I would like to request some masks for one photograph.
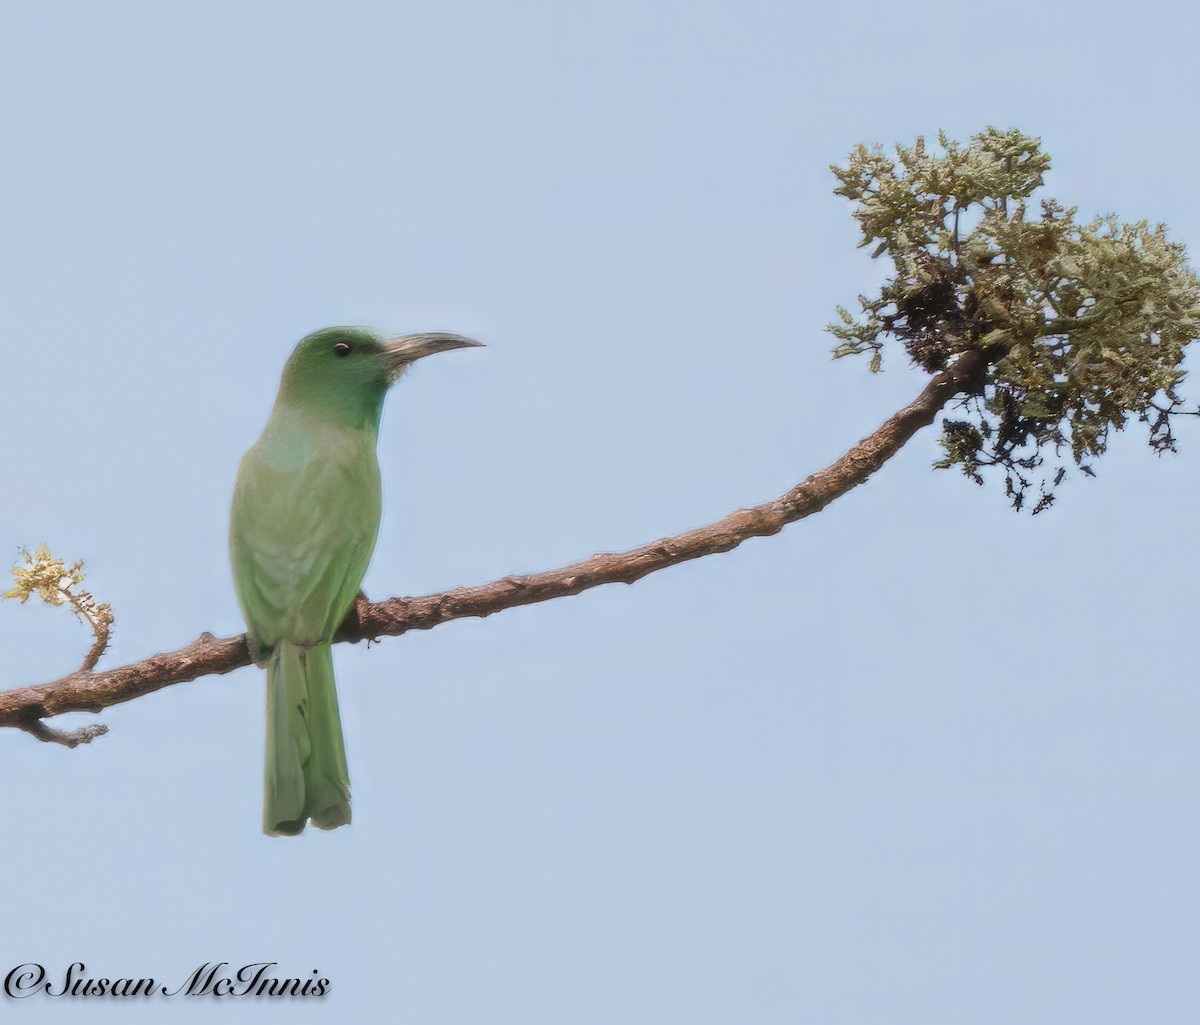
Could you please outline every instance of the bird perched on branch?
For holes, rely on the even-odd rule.
[[[381,516],[381,493],[376,444],[383,403],[389,387],[417,360],[432,354],[482,344],[456,334],[426,333],[394,338],[366,328],[336,327],[321,329],[302,339],[285,365],[276,402],[262,435],[241,461],[233,501],[230,535],[234,579],[253,658],[267,673],[267,722],[263,828],[269,835],[295,835],[309,822],[329,830],[351,822],[350,788],[331,657],[331,640],[358,594],[376,542]]]

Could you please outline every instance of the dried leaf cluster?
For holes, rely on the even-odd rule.
[[[82,672],[93,669],[110,642],[114,617],[110,604],[97,601],[90,592],[80,587],[85,578],[82,559],[68,566],[64,561],[53,557],[47,546],[42,544],[33,552],[22,548],[23,564],[13,565],[14,587],[0,596],[5,599],[17,599],[23,604],[35,594],[44,602],[53,606],[68,605],[78,617],[89,625],[93,634],[93,643],[81,667]]]

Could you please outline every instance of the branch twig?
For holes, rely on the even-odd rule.
[[[485,617],[501,610],[575,594],[606,583],[632,583],[655,571],[710,554],[732,550],[751,537],[774,535],[789,523],[812,515],[865,481],[899,451],[912,436],[931,423],[953,395],[978,389],[988,365],[988,356],[977,350],[963,353],[951,367],[931,379],[919,396],[825,469],[816,472],[778,498],[750,508],[739,509],[714,523],[619,553],[603,553],[557,569],[537,573],[507,576],[492,582],[419,597],[394,597],[375,603],[360,599],[335,639],[353,642],[427,629],[456,618]],[[69,733],[50,729],[40,720],[69,712],[95,712],[178,683],[210,675],[222,675],[251,664],[245,635],[221,639],[204,632],[197,640],[175,652],[154,655],[139,662],[97,673],[83,669],[53,682],[0,692],[0,727],[17,727],[43,740],[75,746],[107,731],[100,725]]]
[[[93,724],[71,731],[59,730],[48,726],[38,718],[34,720],[20,723],[19,728],[44,742],[57,743],[70,748],[89,743],[94,739],[107,733],[109,728],[103,724]]]

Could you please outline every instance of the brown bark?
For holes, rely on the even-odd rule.
[[[537,573],[507,576],[492,582],[419,597],[396,597],[373,603],[361,598],[336,640],[355,641],[427,629],[452,619],[487,616],[504,609],[572,595],[608,582],[632,583],[657,570],[703,556],[731,550],[749,538],[776,534],[787,524],[813,514],[868,479],[920,429],[930,424],[951,397],[977,387],[987,366],[987,357],[973,350],[960,356],[952,367],[933,377],[918,397],[825,469],[816,472],[779,497],[758,506],[737,510],[714,523],[623,552],[598,554],[571,565]],[[46,727],[43,719],[74,711],[96,711],[169,686],[210,675],[227,673],[252,663],[245,636],[218,638],[205,633],[186,647],[118,668],[96,672],[81,670],[53,682],[0,692],[0,726],[21,728],[40,739],[75,746],[105,732],[101,725],[67,733]]]

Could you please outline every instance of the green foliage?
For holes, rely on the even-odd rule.
[[[1032,200],[1051,165],[1038,140],[1018,132],[989,128],[962,146],[939,133],[936,152],[919,137],[913,147],[897,146],[894,160],[878,148],[856,147],[844,167],[832,168],[862,230],[862,246],[873,245],[872,257],[890,256],[894,271],[875,297],[859,296],[859,316],[838,306],[840,322],[828,327],[838,340],[834,358],[869,352],[872,372],[880,369],[886,340],[898,340],[915,363],[932,374],[944,369],[963,351],[980,350],[988,357],[988,372],[977,393],[964,399],[961,418],[944,423],[942,468],[955,466],[981,484],[985,467],[1004,468],[1007,493],[1019,510],[1039,475],[1035,514],[1049,505],[1071,462],[1090,475],[1090,461],[1105,452],[1110,434],[1135,417],[1149,426],[1149,445],[1158,452],[1175,449],[1170,420],[1181,412],[1184,347],[1200,334],[1200,281],[1189,267],[1184,246],[1167,240],[1165,226],[1122,222],[1112,215],[1082,223],[1054,199]]]

